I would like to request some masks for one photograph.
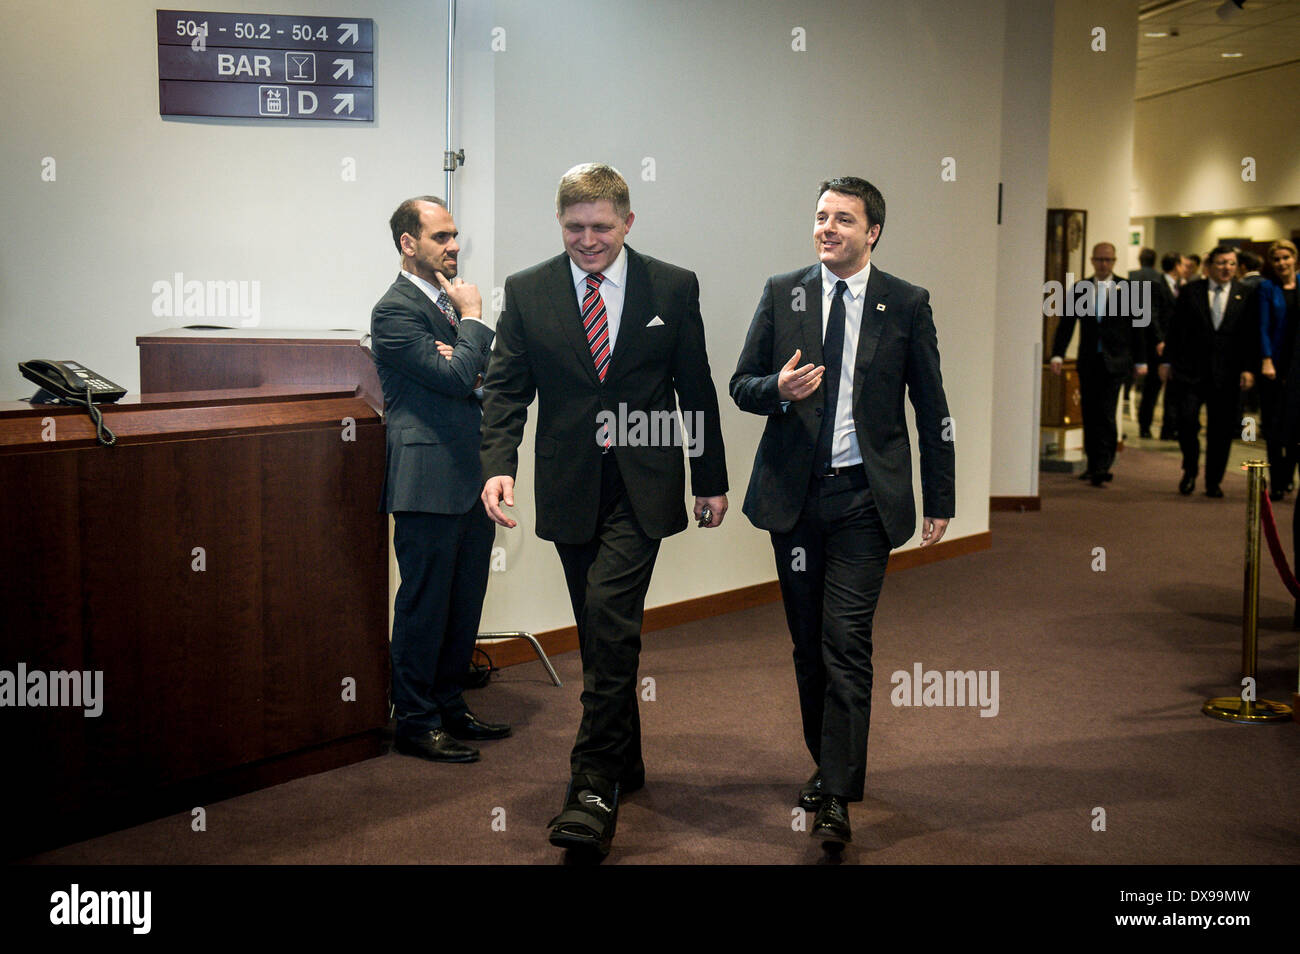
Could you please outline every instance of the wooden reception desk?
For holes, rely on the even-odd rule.
[[[369,349],[364,345],[369,336],[359,331],[173,328],[136,338],[140,355],[141,390],[144,394],[175,391],[254,387],[266,385],[336,385],[355,389],[376,408],[382,408],[382,391]]]
[[[378,412],[352,388],[326,385],[143,395],[104,407],[104,421],[118,435],[115,447],[100,446],[84,409],[0,403],[0,485],[8,544],[0,550],[0,603],[4,608],[0,671],[51,674],[43,704],[0,707],[7,768],[0,808],[6,826],[5,855],[11,857],[377,754],[387,717],[387,523],[378,511],[384,467],[384,431]],[[55,678],[68,690],[72,674],[102,674],[101,712],[88,716],[85,704],[51,705]],[[23,702],[40,701],[28,684]]]

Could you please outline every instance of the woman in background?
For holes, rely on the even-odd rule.
[[[1289,395],[1288,382],[1296,382],[1296,369],[1292,369],[1297,327],[1300,320],[1296,308],[1296,245],[1283,239],[1269,246],[1268,256],[1274,278],[1260,280],[1256,293],[1261,341],[1261,413],[1270,467],[1269,491],[1271,501],[1281,501],[1290,486],[1299,459],[1300,429],[1292,434],[1289,413],[1293,398],[1300,400],[1300,394]]]

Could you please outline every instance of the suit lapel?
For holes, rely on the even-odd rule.
[[[823,316],[821,266],[816,264],[807,271],[796,287],[802,287],[804,296],[802,313],[797,313],[796,317],[800,322],[803,345],[802,349],[803,355],[800,365],[810,363],[815,366],[822,366],[825,362],[823,343]],[[784,363],[784,359],[778,359],[778,366]]]
[[[408,278],[399,274],[396,285],[424,316],[431,330],[438,337],[449,337],[453,342],[459,336],[446,317],[428,296]]]
[[[549,300],[557,303],[552,312],[559,325],[559,331],[568,339],[578,361],[585,369],[591,381],[596,384],[600,383],[582,322],[580,305],[573,281],[568,254],[560,254],[547,270],[545,292]]]
[[[1244,307],[1247,290],[1245,285],[1234,280],[1230,283],[1226,292],[1226,300],[1224,306],[1224,314],[1220,330],[1231,331],[1235,325],[1239,315]]]
[[[1214,332],[1213,321],[1209,303],[1209,282],[1199,280],[1195,283],[1190,283],[1181,291],[1182,296],[1191,295],[1191,307],[1195,309],[1199,322],[1202,326],[1202,331],[1211,336]]]
[[[632,360],[628,355],[635,355],[646,325],[652,319],[651,312],[653,297],[649,274],[643,259],[629,247],[625,246],[627,253],[627,270],[625,278],[624,299],[617,337],[606,377],[606,382],[625,372]]]
[[[854,373],[854,407],[863,391],[863,384],[868,369],[874,357],[884,324],[888,313],[889,283],[887,274],[873,265],[865,290]]]

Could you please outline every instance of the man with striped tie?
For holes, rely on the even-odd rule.
[[[372,311],[371,348],[383,390],[386,431],[386,478],[382,509],[394,515],[394,546],[402,580],[394,604],[391,650],[393,704],[397,717],[396,750],[437,762],[470,762],[478,759],[478,750],[464,742],[499,738],[509,734],[509,726],[480,721],[468,708],[461,692],[472,654],[486,589],[494,528],[478,499],[482,483],[478,452],[481,410],[477,394],[495,334],[481,319],[481,298],[477,287],[457,278],[459,249],[455,222],[440,198],[424,196],[403,201],[389,221],[393,240],[402,257],[402,271]]]
[[[644,601],[661,539],[687,528],[683,443],[689,444],[695,519],[704,527],[719,527],[727,509],[727,476],[716,394],[707,357],[695,274],[641,254],[623,244],[634,219],[626,180],[609,165],[585,164],[570,169],[561,179],[555,202],[565,253],[509,277],[485,387],[482,456],[486,513],[500,525],[513,528],[514,482],[527,409],[536,394],[539,400],[535,445],[536,533],[557,545],[575,616],[584,671],[583,715],[571,757],[571,778],[561,812],[550,823],[550,842],[557,846],[605,855],[614,833],[619,799],[644,786],[636,683]],[[678,403],[689,430],[608,426],[612,420],[676,421]]]

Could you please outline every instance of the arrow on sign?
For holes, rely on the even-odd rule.
[[[333,78],[338,79],[345,74],[348,79],[352,79],[354,75],[354,60],[340,58],[334,60],[333,64],[339,67],[333,74]]]
[[[343,23],[338,25],[341,30],[341,34],[339,38],[339,43],[350,41],[354,44],[358,42],[359,38],[359,26],[355,23]]]
[[[345,106],[349,114],[354,113],[354,94],[349,93],[334,95],[337,103],[333,111],[336,114],[342,112]]]

